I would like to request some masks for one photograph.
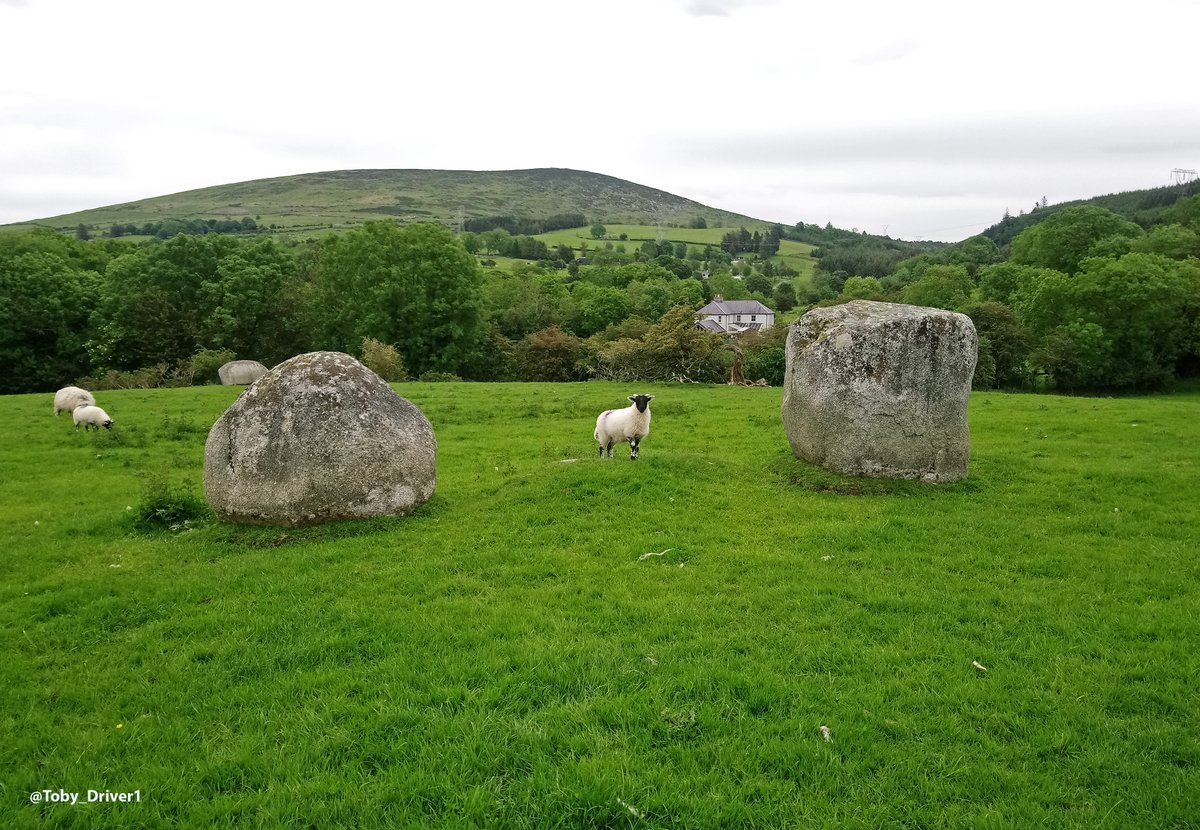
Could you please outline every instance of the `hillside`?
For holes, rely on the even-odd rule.
[[[1145,228],[1157,222],[1161,214],[1180,200],[1200,194],[1200,179],[1183,184],[1110,194],[1049,205],[1018,216],[1010,216],[982,231],[980,235],[990,238],[1000,246],[1010,243],[1014,237],[1028,228],[1038,224],[1057,212],[1066,208],[1087,205],[1104,208],[1125,217]]]
[[[102,235],[115,224],[137,224],[169,220],[240,220],[249,216],[259,226],[287,236],[341,229],[372,219],[395,218],[405,221],[433,221],[454,226],[459,220],[504,215],[535,219],[569,213],[584,214],[589,222],[684,225],[701,216],[710,227],[764,226],[761,220],[713,208],[673,194],[606,175],[559,168],[508,171],[394,170],[350,170],[321,172],[215,186],[4,226],[10,230],[37,226],[72,232],[82,223],[95,235]]]

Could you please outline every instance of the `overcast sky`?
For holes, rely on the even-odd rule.
[[[1195,52],[1200,0],[945,2],[746,0],[436,0],[429,2],[226,0],[181,4],[150,0],[0,0],[0,224],[233,182],[327,170],[372,168],[505,169],[565,167],[612,175],[764,220],[832,224],[907,239],[960,240],[1044,197],[1053,202],[1172,183],[1172,168],[1200,168],[1200,87]]]

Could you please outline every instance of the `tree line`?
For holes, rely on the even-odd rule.
[[[765,235],[757,230],[751,233],[743,225],[737,232],[731,231],[723,235],[720,245],[721,249],[733,256],[749,253],[755,254],[764,260],[774,256],[778,253],[784,231],[782,226],[778,224],[772,224]]]
[[[0,392],[44,391],[72,382],[149,385],[211,379],[218,363],[237,356],[272,364],[300,352],[331,348],[362,356],[387,353],[390,377],[462,378],[477,380],[575,380],[590,377],[722,380],[733,359],[732,343],[693,327],[694,311],[718,293],[729,299],[757,299],[778,311],[868,298],[958,310],[971,316],[981,337],[976,386],[1073,390],[1157,388],[1200,372],[1200,199],[1199,195],[1169,205],[1148,228],[1094,205],[1058,209],[1002,246],[983,235],[952,245],[915,245],[835,229],[801,225],[759,238],[804,236],[822,243],[819,266],[811,281],[800,282],[770,260],[744,261],[720,246],[648,241],[636,244],[606,239],[576,251],[502,229],[456,234],[440,226],[377,221],[306,244],[220,233],[184,234],[137,243],[117,238],[82,240],[44,229],[0,236]],[[780,327],[742,341],[746,377],[782,381],[784,329]],[[526,259],[505,269],[484,267],[479,258],[503,252]]]
[[[109,238],[141,235],[167,239],[180,234],[202,235],[211,233],[232,234],[250,234],[259,232],[259,225],[253,217],[245,216],[238,220],[232,219],[184,219],[170,218],[160,221],[150,221],[139,225],[135,223],[115,223],[108,228],[104,235]],[[77,229],[76,236],[82,240],[91,239],[91,229],[82,223]]]
[[[699,380],[721,380],[733,358],[722,338],[694,328],[694,312],[715,293],[772,303],[775,281],[757,272],[740,281],[725,266],[705,280],[700,273],[729,259],[716,249],[710,262],[666,243],[645,244],[633,252],[607,242],[584,264],[551,259],[517,264],[511,269],[484,268],[464,243],[487,235],[455,234],[441,226],[377,221],[307,244],[285,245],[269,237],[185,234],[138,243],[114,238],[83,240],[43,229],[0,236],[0,393],[47,391],[66,385],[157,385],[213,379],[216,366],[237,356],[272,365],[300,352],[329,348],[363,356],[370,349],[394,349],[393,379],[431,377],[483,380],[574,380],[589,377],[672,377]],[[778,381],[783,367],[766,360],[762,369]],[[769,343],[771,360],[782,356],[781,343]]]
[[[971,317],[981,338],[975,381],[977,388],[1096,389],[1155,389],[1200,373],[1200,195],[1182,199],[1156,214],[1155,222],[1146,228],[1104,208],[1088,204],[1049,211],[1040,223],[1026,227],[1004,247],[984,235],[899,260],[883,275],[870,259],[824,258],[806,300],[826,305],[866,298],[957,310]],[[831,264],[847,266],[831,271]]]
[[[582,213],[562,213],[543,218],[528,218],[509,215],[499,215],[464,219],[462,229],[475,234],[497,229],[502,229],[514,236],[526,235],[532,236],[557,230],[580,227],[589,224]]]

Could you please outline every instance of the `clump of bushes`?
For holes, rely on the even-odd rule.
[[[394,345],[384,343],[373,338],[367,337],[362,340],[361,355],[361,362],[387,382],[401,382],[406,381],[407,377],[402,357]]]
[[[223,365],[236,359],[236,354],[232,350],[224,349],[200,349],[190,360],[194,384],[214,384],[219,382],[218,370]]]
[[[462,378],[456,374],[434,371],[428,371],[420,375],[419,380],[422,382],[461,382]]]
[[[587,371],[602,379],[626,381],[635,379],[657,381],[724,382],[732,358],[724,348],[721,336],[696,328],[694,311],[689,306],[676,306],[662,316],[659,323],[649,327],[640,339],[624,338],[598,345],[594,356],[587,360]]]
[[[528,335],[516,346],[516,357],[521,379],[525,381],[564,382],[580,380],[583,376],[577,365],[582,355],[583,342],[577,337],[564,332],[555,325]]]
[[[94,375],[81,378],[75,383],[91,390],[142,389],[173,387],[184,387],[192,385],[194,376],[191,360],[181,360],[173,366],[165,362],[134,370],[123,370],[109,369]]]
[[[745,334],[740,337],[744,356],[744,373],[746,380],[752,383],[760,379],[765,379],[770,386],[783,386],[786,364],[786,343],[788,327],[784,325],[775,325],[769,329]]]

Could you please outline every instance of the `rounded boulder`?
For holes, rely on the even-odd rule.
[[[288,359],[255,381],[219,419],[210,430],[205,449],[204,486],[206,498],[220,519],[238,523],[296,526],[332,521],[407,514],[430,499],[436,483],[436,439],[431,425],[419,408],[396,393],[386,382],[351,356],[337,352],[313,352]]]
[[[223,364],[218,370],[218,375],[222,385],[250,385],[269,371],[261,362],[250,360],[235,360]]]
[[[839,306],[813,309],[788,329],[782,413],[785,430],[795,456],[842,474],[942,482],[966,478],[970,446],[966,412],[977,355],[977,336],[972,321],[965,315],[927,307],[857,300]]]

